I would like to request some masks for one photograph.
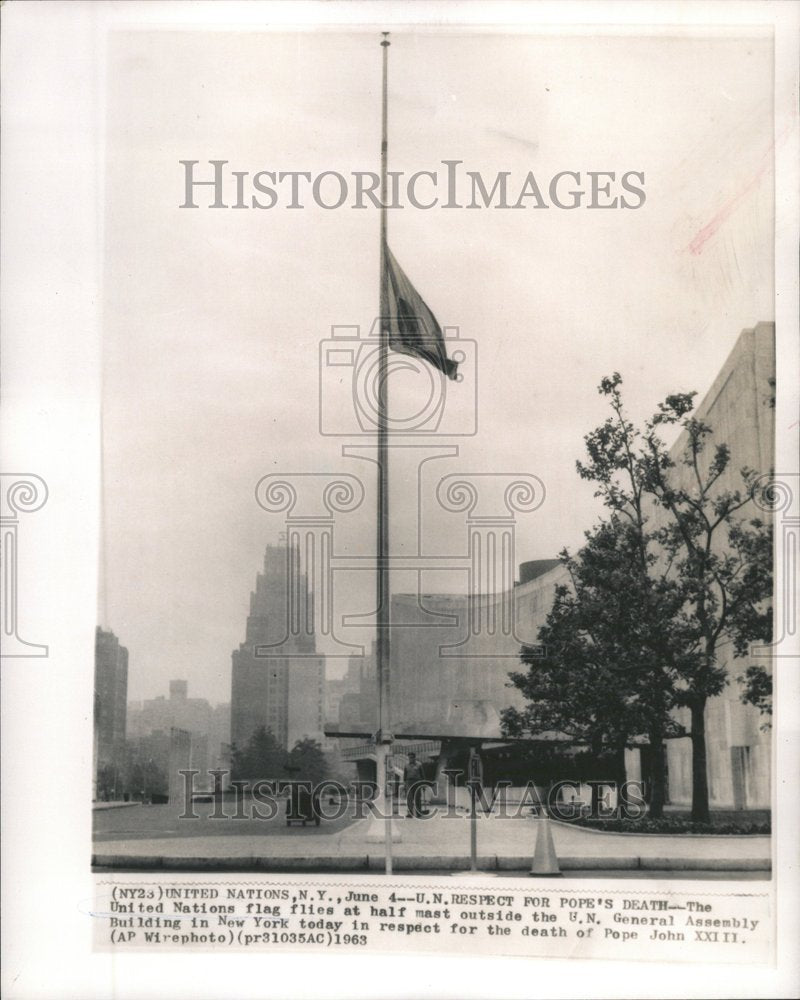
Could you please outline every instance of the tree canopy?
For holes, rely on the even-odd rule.
[[[325,755],[319,742],[308,737],[296,741],[289,754],[268,728],[261,726],[250,738],[244,748],[233,747],[232,756],[232,768],[234,780],[288,779],[318,783],[327,775],[328,767]]]
[[[538,637],[547,654],[542,660],[523,648],[522,660],[530,669],[511,678],[530,701],[524,713],[505,713],[508,727],[555,727],[590,742],[620,746],[635,733],[648,734],[652,745],[675,733],[674,706],[690,709],[693,771],[692,819],[708,822],[709,806],[706,759],[705,708],[708,698],[719,695],[729,681],[727,644],[735,657],[745,657],[754,641],[768,641],[771,634],[772,548],[771,526],[757,517],[743,518],[740,513],[754,498],[758,473],[745,467],[739,471],[740,487],[731,489],[731,451],[725,442],[711,442],[712,426],[692,415],[694,393],[669,395],[641,431],[628,419],[623,406],[620,374],[602,379],[598,391],[609,400],[612,415],[585,438],[587,460],[576,463],[579,475],[592,483],[610,514],[586,536],[586,543],[575,558],[561,553],[572,585],[557,588],[552,609]],[[743,697],[768,712],[770,683],[763,668],[752,666],[747,671]],[[680,446],[670,452],[660,434],[674,424],[683,430]]]

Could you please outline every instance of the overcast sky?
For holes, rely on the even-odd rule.
[[[267,543],[276,541],[283,522],[256,506],[253,487],[265,473],[345,471],[370,477],[366,464],[341,457],[341,441],[318,433],[318,346],[334,324],[370,325],[377,309],[379,212],[321,208],[256,210],[183,210],[183,159],[226,159],[234,171],[379,170],[380,51],[375,34],[329,31],[291,35],[199,32],[122,32],[111,42],[108,68],[104,334],[104,564],[99,616],[130,650],[129,696],[137,699],[167,692],[169,678],[188,678],[190,695],[230,700],[230,653],[243,638],[250,593]],[[511,192],[533,171],[543,190],[557,171],[643,171],[647,201],[640,210],[405,210],[389,212],[389,237],[394,253],[439,320],[477,343],[479,434],[459,440],[459,458],[440,463],[441,472],[530,472],[548,489],[544,506],[519,521],[517,560],[553,557],[563,545],[575,546],[599,512],[590,489],[574,472],[584,435],[606,416],[595,386],[605,373],[622,372],[630,413],[641,421],[669,391],[707,390],[743,328],[773,317],[772,58],[769,38],[742,37],[397,33],[390,50],[390,170],[443,170],[442,159],[458,159],[487,178],[508,170]],[[407,463],[396,462],[393,478],[393,547],[408,545],[416,501]],[[343,548],[365,555],[374,535],[370,497],[353,522],[337,524]],[[438,550],[462,554],[464,522],[457,515],[437,527]],[[336,591],[337,614],[368,610],[369,594],[357,582]],[[425,589],[456,589],[457,584],[437,577]],[[329,677],[342,673],[343,661],[331,660]]]

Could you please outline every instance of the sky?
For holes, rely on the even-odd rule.
[[[167,694],[169,678],[187,678],[191,696],[230,700],[230,653],[243,639],[249,596],[267,544],[276,542],[284,522],[255,503],[254,486],[267,473],[349,473],[363,478],[367,499],[355,514],[337,520],[337,552],[367,556],[374,536],[372,477],[368,464],[342,455],[342,438],[319,434],[319,393],[331,393],[333,411],[344,420],[351,404],[349,376],[319,372],[320,346],[335,325],[369,329],[378,307],[379,211],[308,207],[244,211],[182,208],[185,160],[227,159],[231,171],[378,171],[380,147],[380,51],[374,31],[297,32],[119,31],[108,49],[106,114],[103,412],[103,559],[98,623],[114,630],[130,651],[129,698]],[[469,423],[469,405],[458,392],[477,392],[478,433],[435,440],[460,448],[457,456],[437,463],[441,473],[532,473],[546,486],[544,504],[518,520],[516,561],[553,557],[565,544],[574,548],[601,510],[575,469],[584,436],[607,416],[596,386],[606,373],[621,372],[630,416],[642,422],[668,392],[707,391],[742,329],[773,318],[772,53],[770,37],[671,32],[667,34],[543,34],[434,31],[394,33],[389,58],[389,169],[445,171],[441,161],[456,158],[488,179],[508,170],[513,192],[532,170],[543,189],[558,171],[643,171],[647,202],[638,210],[397,210],[387,213],[392,251],[443,326],[458,327],[476,372],[447,390],[453,428]],[[392,463],[392,551],[407,551],[415,528],[416,492],[410,452]],[[464,515],[442,516],[433,508],[430,521],[439,551],[459,553],[464,547]],[[369,611],[371,596],[362,573],[336,591],[336,615]],[[399,373],[395,398],[413,402],[429,383],[424,374]],[[428,591],[459,589],[455,576],[428,574]],[[330,660],[328,676],[342,674],[344,661]],[[409,580],[397,573],[392,589],[409,590]]]

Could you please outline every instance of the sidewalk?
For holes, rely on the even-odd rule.
[[[96,867],[187,870],[212,869],[279,871],[349,871],[382,870],[384,866],[383,844],[367,840],[369,820],[364,819],[334,834],[312,833],[295,839],[290,836],[228,836],[105,840],[97,845],[92,864]],[[561,870],[724,871],[769,871],[771,867],[770,836],[743,836],[641,835],[601,833],[551,821],[550,825]],[[470,823],[462,814],[454,818],[398,819],[394,821],[402,839],[393,845],[394,868],[398,870],[469,870]],[[492,816],[477,821],[478,867],[482,870],[529,871],[540,821],[534,817],[504,818]]]
[[[97,801],[92,803],[92,809],[95,811],[103,811],[113,809],[135,807],[141,807],[142,803],[138,801],[113,800],[111,801]]]

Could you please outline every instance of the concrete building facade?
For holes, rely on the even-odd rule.
[[[288,750],[296,740],[305,737],[323,740],[325,693],[325,657],[316,651],[316,640],[313,625],[313,594],[309,593],[306,574],[301,571],[299,550],[295,545],[267,546],[262,571],[257,576],[255,589],[251,594],[244,642],[232,654],[231,697],[231,743],[238,748],[243,748],[261,725],[270,730],[279,743]]]
[[[504,707],[522,706],[522,695],[509,684],[508,672],[519,669],[520,643],[534,644],[552,604],[555,587],[568,579],[557,560],[540,560],[521,566],[520,583],[514,588],[514,633],[498,627],[507,597],[474,597],[441,594],[393,595],[390,694],[392,730],[396,735],[415,734],[498,736],[500,713]],[[740,471],[745,466],[764,474],[771,472],[774,450],[773,394],[775,365],[773,324],[764,323],[743,332],[713,385],[696,410],[696,416],[711,425],[713,434],[704,456],[709,461],[715,441],[727,443],[732,460],[717,489],[736,489],[742,486]],[[711,806],[718,808],[760,808],[770,806],[770,736],[757,709],[741,702],[738,678],[747,661],[734,659],[729,646],[718,652],[729,673],[729,684],[720,696],[710,700],[706,709],[708,769]],[[672,804],[688,805],[691,799],[691,741],[688,737],[668,741],[668,798]],[[628,778],[641,777],[640,750],[627,751]],[[342,695],[340,707],[341,730],[352,720],[347,710],[350,694]],[[768,516],[750,504],[738,513],[744,519]],[[686,441],[681,436],[672,449],[674,459],[683,454]],[[676,714],[688,731],[688,709]],[[678,462],[676,476],[690,475],[690,470]],[[655,524],[663,514],[654,508],[652,517]]]
[[[747,467],[765,475],[772,471],[775,451],[774,420],[775,330],[773,323],[763,323],[743,331],[720,373],[695,413],[713,428],[712,442],[726,442],[731,450],[731,462],[715,488],[719,491],[742,489],[741,469]],[[769,807],[771,797],[771,736],[764,728],[764,719],[754,707],[742,703],[736,677],[744,671],[748,661],[734,658],[730,643],[719,650],[719,660],[727,666],[730,681],[721,695],[707,703],[706,714],[709,789],[712,806],[738,808]],[[690,739],[684,738],[667,742],[670,799],[676,804],[690,803],[692,780]],[[751,502],[736,516],[768,520],[768,515]],[[706,473],[714,450],[707,446],[701,460],[701,472]],[[687,438],[682,434],[672,450],[673,455],[684,453]],[[684,465],[675,470],[679,482],[685,481],[693,473]],[[690,724],[688,708],[676,714],[687,730]],[[657,523],[661,512],[655,511],[653,520]],[[771,668],[768,659],[761,664]]]
[[[372,729],[377,725],[377,689],[375,647],[373,642],[371,650],[363,656],[351,655],[348,660],[347,671],[342,678],[329,680],[327,684],[326,713],[325,718],[326,724],[338,725],[342,730],[363,728]]]
[[[192,760],[192,734],[186,730],[175,727],[171,727],[169,736],[168,777],[168,788],[169,804],[186,808],[186,792],[187,784],[185,776],[181,772],[191,769],[196,769],[197,765]]]
[[[106,631],[98,626],[96,630],[95,659],[95,795],[107,796],[122,793],[122,774],[126,758],[126,726],[128,670],[128,650],[122,646],[113,631]]]
[[[215,711],[206,699],[188,697],[188,682],[184,679],[175,679],[169,681],[169,697],[160,696],[140,702],[131,702],[128,706],[128,734],[130,738],[145,737],[156,732],[169,732],[173,728],[191,733],[191,765],[203,771],[214,764],[219,752],[218,741],[212,731]]]
[[[209,741],[209,763],[211,767],[229,767],[230,759],[231,703],[222,703],[213,707],[212,711]]]

